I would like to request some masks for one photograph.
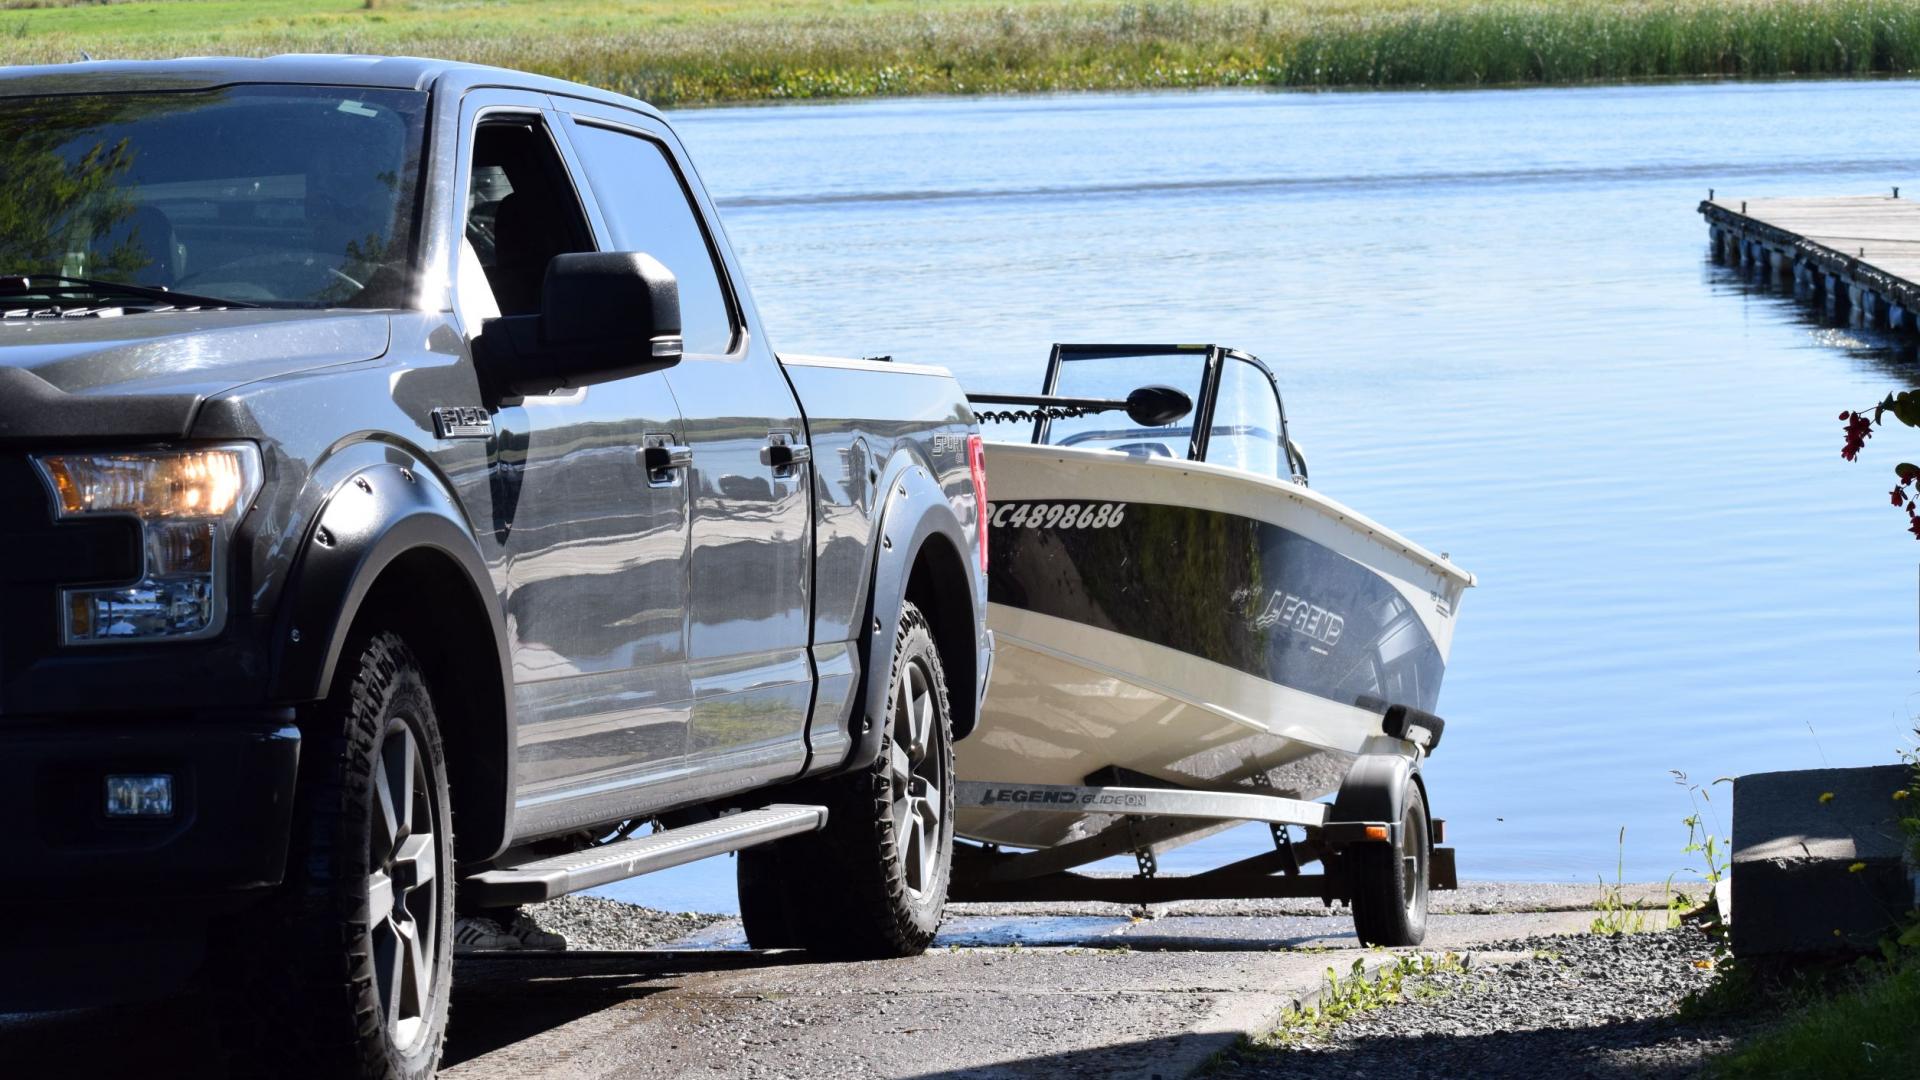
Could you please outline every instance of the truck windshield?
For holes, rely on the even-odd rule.
[[[0,98],[0,267],[9,295],[21,292],[35,275],[88,280],[92,293],[109,294],[116,282],[268,307],[370,307],[402,305],[407,292],[427,95],[413,91],[280,85],[240,85],[204,91]]]

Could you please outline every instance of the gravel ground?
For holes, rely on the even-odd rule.
[[[1693,927],[1623,936],[1590,935],[1540,938],[1493,944],[1492,949],[1529,953],[1532,960],[1433,976],[1406,1001],[1371,1012],[1289,1047],[1255,1051],[1224,1063],[1222,1074],[1280,1080],[1297,1077],[1438,1078],[1581,1078],[1677,1080],[1697,1075],[1707,1057],[1728,1048],[1757,1025],[1722,1019],[1683,1022],[1676,1014],[1681,1000],[1713,982],[1709,938]]]
[[[569,951],[626,951],[650,948],[706,928],[727,918],[721,915],[689,912],[671,913],[597,897],[573,895],[525,908],[526,912],[541,928],[566,937]]]

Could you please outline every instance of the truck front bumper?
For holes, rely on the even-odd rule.
[[[0,861],[0,918],[17,929],[0,948],[0,1013],[110,1005],[164,996],[196,973],[206,958],[210,924],[263,897],[284,877],[300,743],[291,708],[177,718],[41,719],[0,721],[0,821],[6,825],[7,853]],[[165,817],[117,818],[106,815],[107,776],[124,774],[170,776],[174,803]]]
[[[0,822],[5,822],[8,851],[0,863],[0,905],[76,904],[89,907],[194,898],[278,884],[284,872],[300,740],[291,709],[263,709],[242,713],[203,715],[177,720],[68,718],[0,721]],[[109,817],[105,807],[108,775],[164,775],[171,778],[173,810],[163,817]]]

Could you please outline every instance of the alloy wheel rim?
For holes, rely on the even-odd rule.
[[[375,752],[372,815],[369,844],[368,921],[376,984],[388,1033],[397,1049],[408,1050],[425,1037],[434,1011],[433,991],[438,949],[439,889],[433,792],[425,761],[411,727],[400,717],[388,725]]]
[[[894,834],[904,882],[909,893],[917,899],[931,889],[936,879],[944,819],[943,730],[939,723],[932,676],[924,661],[916,657],[906,663],[893,706],[893,728],[889,751],[889,768]]]

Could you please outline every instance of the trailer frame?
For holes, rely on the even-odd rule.
[[[1346,785],[1333,805],[1245,788],[1228,790],[1184,788],[1136,774],[1115,777],[1120,783],[1069,785],[961,781],[955,788],[955,809],[1017,806],[1024,811],[1087,814],[1090,808],[1117,816],[1115,823],[1095,834],[1051,848],[1013,853],[989,844],[956,844],[949,898],[961,902],[1057,901],[1144,904],[1210,899],[1320,898],[1327,906],[1352,900],[1352,884],[1343,856],[1352,844],[1399,843],[1399,820],[1350,819],[1339,812],[1343,803],[1367,804],[1373,800],[1351,795]],[[1193,833],[1196,822],[1264,822],[1272,826],[1275,848],[1195,874],[1160,877],[1155,849]],[[1445,821],[1433,818],[1429,889],[1457,889],[1454,848],[1444,846]],[[1134,854],[1140,870],[1134,876],[1094,876],[1072,870],[1128,852]],[[1373,777],[1361,776],[1349,782],[1373,786]],[[1315,861],[1323,866],[1320,874],[1303,872]],[[1292,827],[1304,829],[1304,840],[1293,839]]]

